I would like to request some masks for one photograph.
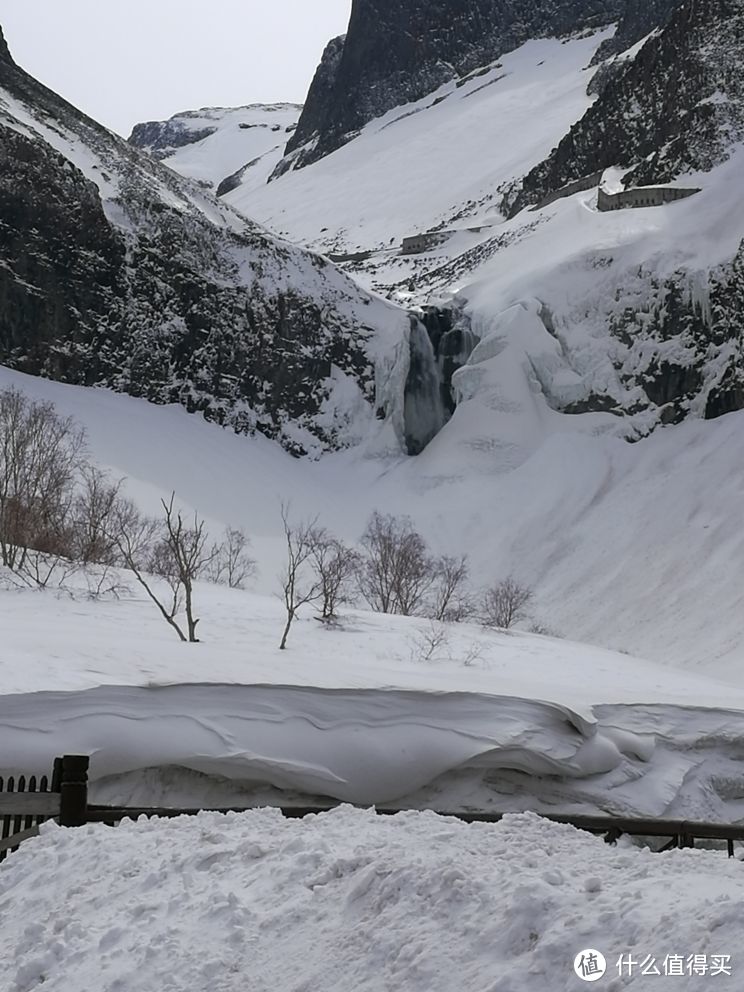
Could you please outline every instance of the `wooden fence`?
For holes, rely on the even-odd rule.
[[[40,778],[20,776],[16,779],[10,777],[4,782],[0,776],[0,822],[3,828],[0,843],[0,861],[25,840],[38,834],[39,824],[48,819],[53,819],[63,826],[74,827],[90,823],[115,824],[126,818],[196,815],[201,812],[248,812],[250,808],[235,806],[209,810],[187,807],[115,807],[88,803],[88,756],[68,756],[55,759],[50,786],[46,775]],[[729,857],[733,857],[735,841],[744,842],[744,824],[725,824],[696,821],[606,816],[559,815],[540,813],[543,818],[603,836],[607,843],[614,843],[622,834],[649,839],[655,838],[665,841],[656,851],[661,852],[674,848],[694,847],[697,840],[726,842]],[[437,811],[443,816],[450,816],[465,822],[498,823],[506,814]],[[293,806],[280,808],[284,817],[297,818],[330,811],[340,805],[335,803],[324,806]],[[381,815],[392,815],[402,810],[382,806],[375,811]]]
[[[38,834],[40,824],[52,818],[64,826],[77,826],[86,823],[88,756],[66,756],[55,759],[51,776],[9,776],[5,779],[0,775],[0,862],[24,841]]]

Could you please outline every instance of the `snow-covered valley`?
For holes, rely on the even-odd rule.
[[[128,144],[66,103],[14,63],[0,29],[0,801],[24,775],[46,775],[56,755],[89,755],[91,803],[133,807],[249,808],[75,830],[44,825],[0,863],[1,992],[569,992],[598,951],[608,959],[602,988],[740,988],[741,847],[662,852],[660,839],[619,837],[614,845],[538,815],[640,817],[744,824],[744,3],[741,0],[354,0],[348,34],[329,43],[305,102],[208,107],[137,125]],[[369,580],[370,520],[406,528],[421,598],[382,604]],[[19,422],[59,429],[68,472],[22,488]],[[334,610],[317,590],[304,602],[289,573],[306,531],[300,586],[315,553],[350,568]],[[213,570],[224,535],[248,535],[244,583]],[[511,627],[488,612],[488,596],[509,580],[527,604]],[[453,612],[432,610],[443,563],[461,563]],[[14,557],[17,536],[60,581],[36,580]],[[292,820],[265,806],[348,806]],[[498,823],[466,825],[444,813],[506,814]],[[0,817],[0,836],[31,826],[17,811]]]

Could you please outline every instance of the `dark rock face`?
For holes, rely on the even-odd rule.
[[[732,263],[721,266],[707,274],[707,284],[702,283],[702,274],[680,272],[660,282],[649,273],[637,272],[638,284],[635,294],[630,285],[622,291],[627,304],[624,310],[610,314],[608,320],[609,331],[627,349],[623,359],[616,364],[618,375],[627,387],[636,388],[638,408],[657,407],[660,423],[681,423],[692,411],[709,419],[744,408],[744,367],[741,357],[744,352],[744,246],[744,241]],[[670,341],[674,343],[675,360],[668,359]]]
[[[628,0],[437,0],[354,0],[347,36],[330,42],[312,86],[298,127],[287,147],[287,155],[292,157],[278,171],[312,162],[334,151],[368,121],[394,107],[420,98],[446,81],[491,62],[533,37],[562,35],[584,29],[600,27],[622,18]]]
[[[0,127],[0,364],[71,383],[103,385],[160,403],[177,403],[240,431],[260,431],[299,455],[345,444],[343,414],[327,413],[332,374],[349,376],[372,405],[375,399],[374,364],[366,348],[369,339],[384,329],[403,332],[406,316],[363,292],[323,259],[279,241],[87,118],[7,60],[0,60],[0,91],[24,102],[38,126]],[[60,152],[46,138],[60,142]]]
[[[9,62],[13,61],[11,56],[1,27],[0,28],[0,60]]]
[[[744,78],[740,70],[744,59],[744,10],[739,0],[689,0],[672,17],[665,30],[645,45],[637,57],[605,85],[600,97],[551,154],[525,177],[520,193],[504,207],[511,216],[527,204],[539,202],[552,191],[600,169],[620,165],[630,169],[624,180],[626,186],[666,183],[689,170],[708,170],[725,159],[728,147],[744,134]]]
[[[310,87],[302,115],[286,149],[287,155],[295,149],[299,149],[314,132],[318,132],[328,116],[328,109],[336,98],[335,91],[346,40],[346,34],[331,40],[326,47]],[[281,175],[291,167],[299,167],[312,159],[312,149],[308,149],[297,156],[286,157],[280,162],[271,178]]]
[[[133,146],[146,150],[156,158],[162,159],[171,154],[174,149],[198,142],[216,133],[217,127],[208,127],[200,129],[190,129],[181,121],[167,120],[146,122],[135,125],[128,140]]]
[[[0,267],[0,361],[21,369],[84,382],[96,381],[95,371],[80,356],[80,349],[98,330],[108,326],[124,292],[125,245],[106,221],[97,188],[55,151],[12,130],[0,127],[0,216],[4,233],[2,256],[7,266]]]
[[[602,61],[610,56],[624,52],[648,35],[654,29],[665,26],[674,11],[682,5],[683,0],[626,0],[626,7],[615,34],[612,38],[606,40],[600,47],[593,61],[595,63]]]

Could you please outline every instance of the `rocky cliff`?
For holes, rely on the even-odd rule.
[[[741,69],[744,59],[744,6],[740,0],[688,0],[673,16],[665,30],[649,40],[634,59],[627,62],[622,71],[607,83],[597,101],[544,162],[535,167],[525,178],[515,201],[506,203],[507,211],[512,214],[572,181],[613,166],[625,167],[624,185],[629,186],[667,182],[689,171],[709,170],[725,158],[729,148],[744,136],[744,84]]]
[[[316,452],[354,442],[357,422],[376,416],[375,362],[386,340],[392,347],[408,333],[407,316],[362,291],[325,260],[280,241],[95,123],[14,65],[3,42],[0,48],[0,351],[0,364],[67,382],[104,385],[161,403],[178,403],[239,430],[262,432],[295,453]]]
[[[506,196],[503,210],[512,217],[570,182],[611,167],[620,169],[620,181],[626,188],[682,180],[681,185],[707,188],[706,175],[728,162],[727,174],[736,176],[736,160],[744,134],[744,2],[740,0],[688,0],[671,18],[665,29],[651,37],[637,55],[607,82],[595,103],[548,157],[525,177],[514,197]],[[665,258],[648,249],[647,258],[627,269],[605,253],[596,261],[616,271],[602,318],[611,334],[613,361],[617,375],[616,410],[623,413],[649,409],[661,423],[677,422],[693,411],[710,418],[744,407],[744,379],[742,321],[744,310],[744,242],[723,261],[707,268],[704,242],[695,261],[683,262],[686,246],[681,244]],[[701,239],[708,225],[703,198],[699,206]],[[597,408],[599,396],[576,410]],[[729,184],[728,196],[740,197],[740,190]],[[675,253],[681,258],[675,269]]]
[[[354,0],[348,33],[329,44],[308,95],[305,110],[275,174],[313,162],[338,148],[367,122],[394,107],[418,99],[450,80],[490,63],[530,38],[565,35],[620,21],[617,43],[608,42],[603,58],[632,45],[665,19],[679,0],[557,0],[518,0],[409,0],[404,4],[390,0]]]

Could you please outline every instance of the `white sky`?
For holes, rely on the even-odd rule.
[[[352,0],[105,0],[0,0],[0,19],[12,56],[21,66],[91,116],[127,137],[136,122],[166,118],[181,110],[274,101],[302,102],[324,46],[333,37],[346,31]]]

